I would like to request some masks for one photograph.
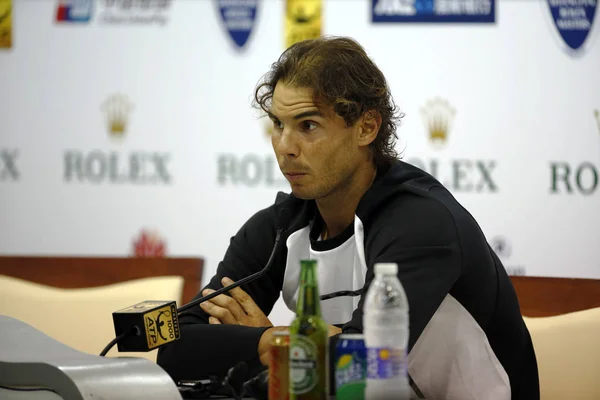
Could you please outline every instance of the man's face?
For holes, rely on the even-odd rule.
[[[294,196],[303,199],[320,199],[344,189],[349,186],[356,171],[366,160],[364,148],[362,152],[357,142],[358,124],[348,127],[343,118],[336,114],[331,107],[314,104],[312,90],[288,86],[279,81],[276,86],[273,95],[270,116],[274,124],[272,143],[280,169],[290,184]]]

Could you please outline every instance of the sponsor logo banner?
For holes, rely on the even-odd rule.
[[[287,0],[286,6],[285,29],[285,48],[289,47],[295,43],[305,40],[317,38],[321,36],[322,30],[322,7],[321,0]]]
[[[57,5],[55,21],[63,23],[85,23],[89,22],[92,16],[93,8],[93,0],[59,0]]]
[[[600,165],[589,161],[584,161],[580,163],[572,163],[561,161],[550,162],[551,178],[551,185],[550,190],[551,194],[580,194],[585,196],[594,195],[599,187],[600,179]]]
[[[12,48],[12,0],[0,0],[0,48]]]
[[[98,21],[103,24],[110,25],[156,25],[163,26],[168,23],[169,13],[173,0],[101,0],[100,5],[101,7],[98,14]]]
[[[496,0],[372,0],[372,23],[495,23],[495,12]]]
[[[580,50],[588,37],[594,21],[598,0],[547,0],[548,5],[554,26],[557,30],[562,40],[569,50],[574,51]]]
[[[440,152],[441,157],[412,157],[406,161],[424,170],[436,178],[450,191],[456,193],[497,193],[499,189],[496,179],[496,170],[497,164],[496,160],[475,159],[471,158],[449,159],[444,156],[444,151],[448,145],[453,124],[457,111],[446,99],[435,98],[426,102],[422,108],[421,113],[427,133],[428,141],[432,149]]]
[[[563,161],[550,161],[550,194],[566,194],[570,195],[577,194],[588,196],[594,195],[600,193],[600,161],[596,162],[590,160],[575,163]],[[598,127],[598,133],[600,133],[600,110],[594,110],[595,121]]]
[[[248,153],[239,155],[239,154],[226,153],[217,155],[217,181],[220,186],[226,186],[230,185],[239,186],[243,186],[251,188],[263,188],[268,187],[283,190],[289,189],[289,183],[281,172],[274,154],[271,152],[266,154]],[[264,119],[261,127],[263,131],[263,137],[270,142],[273,131],[273,122],[269,119]]]
[[[96,149],[90,151],[74,150],[67,150],[64,155],[64,180],[69,183],[114,184],[133,184],[142,185],[146,184],[165,185],[171,184],[172,180],[170,169],[171,154],[164,152],[135,151],[128,153],[117,151],[108,151]],[[101,108],[106,118],[106,127],[109,137],[115,142],[121,142],[125,140],[129,129],[130,118],[134,105],[125,94],[116,93],[109,96],[102,104]]]
[[[56,12],[56,21],[63,23],[85,23],[90,22],[94,13],[96,16],[96,23],[107,25],[156,25],[163,26],[167,24],[169,13],[173,0],[58,0]],[[93,9],[95,5],[98,9]]]
[[[222,23],[228,34],[236,46],[241,49],[246,45],[256,22],[257,13],[259,0],[216,0],[220,16]]]

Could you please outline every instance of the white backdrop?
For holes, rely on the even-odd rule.
[[[254,28],[242,49],[229,37],[213,0],[172,0],[165,9],[134,19],[131,13],[107,19],[107,3],[96,2],[88,22],[56,22],[57,0],[13,0],[12,48],[0,50],[0,253],[46,255],[131,255],[134,241],[142,229],[156,230],[165,243],[167,256],[199,256],[205,259],[204,282],[212,276],[232,236],[249,216],[273,202],[277,190],[288,190],[276,166],[264,122],[249,105],[255,84],[284,48],[284,0],[259,0]],[[577,52],[569,51],[554,24],[546,1],[497,0],[495,24],[372,23],[370,0],[323,0],[323,34],[350,35],[361,42],[388,78],[396,101],[406,115],[398,136],[403,158],[436,174],[475,217],[512,274],[600,278],[600,117],[593,114],[600,109],[600,16],[596,15],[584,46]],[[131,105],[129,113],[113,113],[114,121],[126,123],[122,136],[111,134],[101,105],[116,93]],[[432,103],[454,110],[441,142],[430,141],[428,126]],[[568,167],[570,191],[562,177]]]

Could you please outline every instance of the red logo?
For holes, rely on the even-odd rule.
[[[156,231],[153,231],[142,229],[140,235],[134,239],[133,244],[134,256],[139,257],[166,257],[166,244],[165,242]]]

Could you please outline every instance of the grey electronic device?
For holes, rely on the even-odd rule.
[[[132,400],[182,400],[181,394],[172,379],[161,367],[149,360],[143,358],[127,357],[109,358],[81,352],[58,341],[31,326],[15,318],[0,315],[0,386],[2,398],[22,399],[27,398],[45,400],[90,400],[109,399]]]

